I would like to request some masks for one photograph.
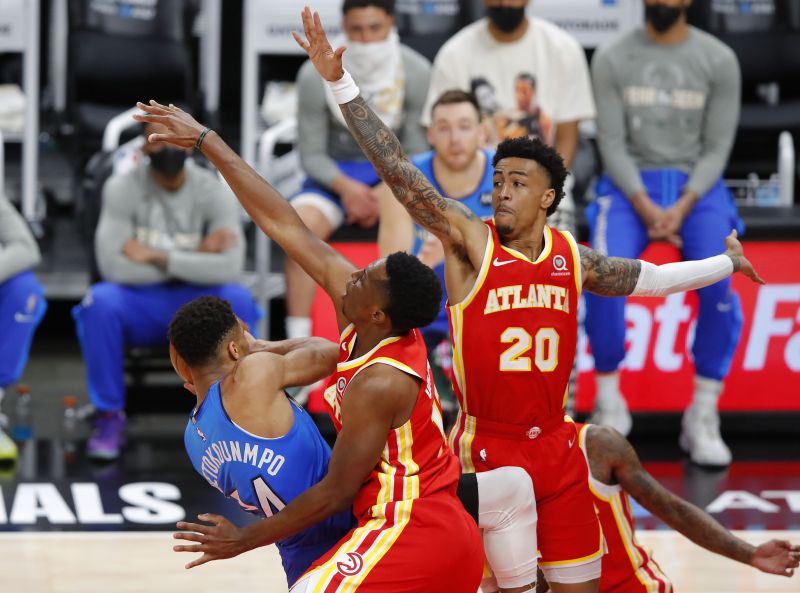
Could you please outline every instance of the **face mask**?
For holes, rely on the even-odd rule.
[[[663,33],[670,29],[678,20],[684,11],[682,7],[665,6],[661,4],[645,5],[645,18],[658,33]]]
[[[176,177],[183,169],[187,154],[184,150],[168,147],[166,147],[161,150],[150,155],[150,165],[157,171],[167,178],[172,179]]]
[[[501,31],[505,33],[510,33],[517,29],[523,21],[525,17],[525,7],[513,7],[502,6],[498,7],[488,7],[487,12],[489,20]]]
[[[347,42],[347,50],[344,55],[343,62],[348,71],[357,79],[374,76],[374,72],[381,70],[386,64],[391,64],[399,46],[399,38],[395,31],[391,31],[385,40],[365,43],[351,41]]]

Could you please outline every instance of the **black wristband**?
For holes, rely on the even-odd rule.
[[[209,128],[205,128],[201,133],[198,138],[195,145],[195,150],[200,150],[201,146],[202,143],[206,135],[211,131],[213,131]]]

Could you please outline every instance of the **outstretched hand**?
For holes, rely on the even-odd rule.
[[[345,51],[345,46],[340,47],[334,51],[331,46],[324,31],[318,12],[313,13],[307,6],[301,13],[305,38],[295,31],[291,32],[299,46],[308,54],[309,58],[321,76],[326,80],[332,82],[339,80],[344,74],[342,63],[342,57]]]
[[[794,574],[794,570],[800,563],[800,546],[792,545],[788,541],[782,540],[770,540],[756,548],[751,561],[752,566],[766,573],[790,577]]]
[[[183,522],[177,522],[177,528],[184,531],[174,533],[172,538],[195,542],[195,545],[174,545],[173,550],[177,552],[201,552],[202,556],[185,565],[187,569],[215,560],[234,557],[252,548],[244,544],[244,530],[239,528],[222,516],[210,514],[200,514],[197,519],[213,524],[209,525]]]
[[[743,247],[737,238],[738,234],[735,228],[725,239],[726,250],[725,254],[729,256],[732,260],[734,265],[734,272],[739,272],[746,276],[758,284],[765,284],[765,282],[759,275],[751,263],[743,254]]]
[[[137,102],[137,107],[146,113],[133,115],[133,119],[142,123],[152,123],[159,124],[167,128],[168,133],[155,133],[148,136],[147,140],[152,143],[162,142],[182,148],[190,148],[194,147],[200,135],[206,128],[195,120],[192,116],[172,104],[165,106],[151,99],[148,104]]]

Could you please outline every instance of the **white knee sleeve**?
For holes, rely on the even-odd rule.
[[[532,480],[526,471],[518,467],[503,467],[490,471],[477,473],[479,500],[479,526],[483,531],[484,546],[487,559],[500,588],[520,587],[537,580],[537,514]]]

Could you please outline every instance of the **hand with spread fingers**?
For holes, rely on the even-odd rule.
[[[166,106],[159,103],[151,99],[148,104],[137,102],[137,107],[146,113],[133,115],[133,119],[142,123],[154,123],[164,125],[169,133],[149,134],[148,142],[155,143],[160,142],[183,148],[191,148],[195,146],[200,136],[207,128],[198,122],[190,115],[172,104]]]
[[[800,565],[800,546],[791,544],[790,542],[783,540],[771,540],[755,548],[750,564],[763,572],[773,574],[790,577],[794,574],[795,569]]]
[[[332,82],[340,80],[344,74],[342,63],[342,57],[346,49],[344,45],[334,51],[331,46],[324,31],[319,15],[316,11],[312,14],[311,10],[307,7],[301,12],[305,39],[298,33],[293,31],[292,35],[300,47],[308,54],[309,58],[321,76],[326,80]]]
[[[180,552],[202,553],[202,556],[188,563],[185,568],[189,569],[206,563],[210,561],[234,557],[252,548],[243,544],[245,537],[245,530],[237,527],[223,516],[209,514],[198,515],[198,519],[212,524],[210,525],[182,522],[177,522],[177,528],[183,531],[173,533],[173,538],[193,542],[193,545],[175,545],[172,550]]]

